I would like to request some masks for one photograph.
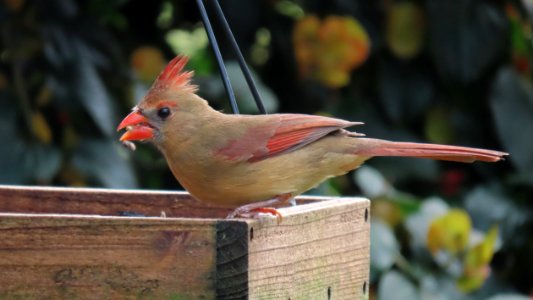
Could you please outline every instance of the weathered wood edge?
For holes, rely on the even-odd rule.
[[[187,193],[183,191],[124,190],[116,189],[86,188],[56,187],[26,186],[16,186],[0,185],[0,212],[43,213],[87,214],[102,215],[118,215],[130,213],[138,213],[146,216],[155,217],[163,214],[169,217],[207,217],[218,218],[227,215],[231,209],[205,204],[195,200]]]
[[[182,217],[223,218],[233,209],[201,203],[195,200],[187,192],[181,191],[128,190],[114,189],[88,188],[56,187],[0,185],[0,212],[23,213],[36,213],[98,215],[119,216],[124,213],[139,213],[147,217],[157,217],[163,214],[167,217]],[[296,198],[299,203],[322,201],[328,199],[324,197],[308,197],[304,196]]]
[[[179,295],[197,295],[213,297],[214,270],[216,253],[214,236],[216,220],[95,216],[89,215],[67,215],[6,213],[0,217],[0,235],[4,235],[0,242],[1,253],[0,267],[0,299],[73,299],[167,299],[174,294]],[[198,286],[188,287],[180,283],[185,274],[190,282],[198,283]],[[19,273],[17,281],[9,283],[10,276],[3,275]],[[203,261],[190,260],[199,256]],[[50,289],[45,291],[41,290],[46,286]],[[87,240],[96,242],[88,245]],[[15,235],[5,235],[14,231]],[[191,263],[184,266],[183,261]],[[13,257],[26,258],[18,260]],[[183,274],[176,277],[172,274]],[[28,283],[35,284],[25,287]]]
[[[368,222],[370,205],[370,201],[366,198],[350,197],[337,197],[333,198],[323,197],[314,198],[328,201],[313,202],[302,205],[282,208],[278,209],[283,216],[283,221],[279,225],[277,218],[266,216],[260,219],[224,220],[219,220],[216,225],[217,260],[216,265],[217,273],[215,286],[217,299],[247,299],[251,296],[256,296],[249,294],[249,261],[251,234],[253,228],[269,227],[284,226],[296,219],[296,222],[301,222],[300,216],[313,212],[324,210],[329,210],[331,211],[356,204],[362,204],[366,208],[364,222]]]
[[[248,234],[249,226],[247,222],[234,220],[223,220],[216,223],[216,270],[215,287],[217,299],[247,299],[248,295],[248,269],[249,265],[248,260],[249,238]]]
[[[293,206],[279,208],[278,210],[283,216],[281,226],[295,216],[326,209],[332,209],[351,205],[357,203],[363,203],[367,207],[366,218],[369,218],[368,214],[370,213],[370,200],[362,197],[335,197],[313,196],[303,196],[295,198],[306,201],[304,204]],[[258,219],[246,219],[245,221],[251,226],[260,226],[265,227],[278,225],[278,220],[273,216],[265,216],[264,218]],[[311,202],[306,200],[311,199]]]
[[[146,205],[153,205],[160,206],[171,205],[175,206],[179,202],[178,207],[191,206],[201,210],[206,208],[202,204],[192,199],[188,193],[179,191],[157,191],[74,188],[11,186],[0,185],[0,217],[79,218],[87,219],[122,220],[142,220],[191,222],[197,224],[201,222],[215,226],[216,242],[217,251],[216,256],[216,275],[214,283],[217,299],[248,299],[248,256],[250,236],[250,228],[260,226],[277,226],[276,218],[247,219],[227,220],[219,218],[206,218],[196,214],[192,217],[129,217],[106,215],[62,213],[41,213],[35,210],[27,212],[3,212],[2,198],[10,197],[11,193],[18,195],[52,194],[60,197],[63,202],[70,195],[75,195],[88,206],[97,201],[100,205],[127,203],[132,201]],[[307,204],[278,209],[283,214],[285,222],[298,215],[326,208],[341,206],[360,201],[369,202],[369,200],[363,198],[347,197],[340,198],[308,196],[297,197],[298,202]],[[208,210],[216,211],[221,208],[206,206]],[[222,207],[224,213],[228,210]]]
[[[260,222],[261,226],[276,224],[277,218],[266,216],[259,220],[255,219],[227,220],[219,216],[222,212],[222,216],[231,209],[213,206],[199,202],[192,198],[190,194],[184,191],[127,190],[121,189],[56,187],[7,185],[0,185],[0,216],[32,216],[57,217],[119,219],[126,218],[124,216],[93,212],[86,213],[58,212],[52,212],[50,207],[42,207],[38,205],[31,207],[26,211],[19,207],[12,207],[4,199],[12,197],[17,197],[23,194],[31,196],[50,193],[57,201],[62,202],[71,200],[69,196],[74,196],[82,203],[76,203],[77,207],[83,204],[89,206],[96,202],[101,206],[111,206],[124,203],[141,202],[146,206],[164,207],[166,205],[179,208],[192,207],[199,210],[219,211],[213,215],[204,216],[196,214],[181,216],[165,215],[125,216],[129,219],[151,219],[156,220],[185,219],[189,221],[217,221],[225,223],[244,220],[250,226],[257,226]],[[334,197],[304,195],[296,197],[298,205],[294,206],[284,207],[278,209],[285,218],[290,216],[340,205],[346,205],[353,201],[369,202],[367,198],[357,197]],[[39,197],[36,201],[42,201]],[[184,209],[183,214],[188,210]],[[223,227],[228,225],[219,225]]]
[[[0,196],[7,192],[15,193],[20,192],[37,192],[35,193],[51,192],[76,193],[81,196],[94,196],[96,194],[104,196],[115,196],[119,197],[117,201],[125,200],[121,197],[140,196],[179,196],[179,200],[193,203],[197,205],[206,206],[215,208],[219,208],[215,205],[203,204],[193,198],[188,192],[181,190],[156,190],[134,189],[114,189],[104,188],[82,187],[69,187],[47,186],[33,186],[0,184]],[[329,196],[302,195],[297,197],[298,200],[303,201],[310,201],[310,202],[327,200],[333,198]],[[339,197],[342,198],[348,198],[352,199],[358,197]]]

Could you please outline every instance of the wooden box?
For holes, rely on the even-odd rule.
[[[292,299],[368,299],[369,253],[369,201],[361,198],[333,198],[299,197],[297,206],[279,209],[285,218],[278,225],[275,218],[225,220],[228,209],[203,205],[191,199],[187,193],[146,191],[0,186],[0,299]]]

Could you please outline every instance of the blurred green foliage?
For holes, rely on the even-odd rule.
[[[373,200],[371,297],[393,299],[526,299],[516,294],[533,294],[533,127],[532,42],[533,2],[526,0],[417,0],[375,1],[353,0],[278,0],[268,1],[220,0],[239,43],[253,69],[269,111],[325,114],[367,123],[360,130],[370,136],[398,140],[437,142],[505,150],[511,154],[506,163],[466,165],[422,160],[379,158],[350,175],[330,180],[311,192],[335,195],[364,195]],[[132,188],[179,189],[160,154],[151,146],[140,145],[134,154],[120,146],[114,128],[131,107],[140,100],[168,59],[179,53],[192,56],[188,68],[195,70],[200,92],[215,108],[230,111],[194,1],[88,0],[2,0],[0,14],[0,183]],[[220,41],[243,113],[256,113],[253,100],[225,42]]]

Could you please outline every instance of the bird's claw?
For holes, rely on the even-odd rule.
[[[248,210],[239,208],[236,209],[227,216],[228,219],[239,218],[239,217],[246,218],[258,218],[260,214],[269,214],[276,217],[277,221],[277,225],[281,223],[283,217],[281,213],[276,209],[272,207],[258,207],[260,208],[256,208]]]

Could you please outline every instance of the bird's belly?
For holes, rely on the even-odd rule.
[[[204,178],[191,178],[190,176],[180,177],[176,176],[184,188],[193,196],[197,199],[203,202],[229,207],[235,207],[249,203],[265,200],[273,198],[277,195],[288,193],[296,190],[293,184],[287,184],[286,180],[279,180],[271,178],[262,178],[259,176],[255,176],[253,172],[244,172],[237,176],[229,176],[222,175],[218,176],[214,176],[208,179]]]
[[[344,174],[361,163],[354,155],[329,153],[320,157],[293,156],[289,153],[253,163],[245,163],[238,165],[213,167],[213,171],[207,171],[203,174],[195,174],[191,173],[185,174],[175,174],[182,185],[198,200],[223,206],[234,207],[250,203],[271,199],[279,195],[290,193],[294,196],[298,195],[316,186],[328,178]]]

